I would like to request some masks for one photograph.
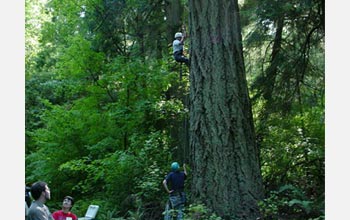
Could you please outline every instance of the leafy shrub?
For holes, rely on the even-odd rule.
[[[268,197],[262,201],[259,202],[260,210],[263,215],[264,219],[277,219],[282,216],[288,216],[288,218],[297,219],[321,219],[324,214],[320,211],[318,206],[315,201],[310,201],[301,190],[291,185],[285,185],[281,187],[280,186],[279,190],[270,192]]]
[[[188,208],[186,208],[186,211],[185,220],[222,220],[222,218],[217,216],[213,211],[208,208],[203,204],[190,204]]]

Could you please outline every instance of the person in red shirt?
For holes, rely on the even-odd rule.
[[[62,206],[62,210],[59,210],[53,213],[52,215],[54,219],[55,220],[69,220],[71,217],[71,220],[77,220],[77,216],[73,213],[70,211],[74,204],[74,199],[70,196],[65,196],[63,200]]]

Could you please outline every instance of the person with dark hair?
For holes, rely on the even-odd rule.
[[[171,171],[166,177],[163,182],[163,185],[165,189],[169,195],[169,204],[171,209],[175,209],[177,212],[177,220],[182,220],[183,218],[183,211],[185,204],[186,200],[186,196],[184,190],[184,186],[185,180],[187,176],[187,173],[185,164],[183,164],[183,170],[185,171],[180,171],[180,167],[178,163],[174,161],[171,165]],[[165,219],[169,219],[169,213],[166,213],[165,218]],[[170,191],[167,185],[169,182],[171,185],[171,189]]]
[[[28,220],[53,220],[52,216],[48,208],[45,204],[46,201],[50,199],[50,190],[47,184],[48,183],[46,183],[42,181],[38,181],[33,184],[30,191],[31,195],[35,201],[33,201],[28,211]]]
[[[69,220],[67,219],[73,220],[77,220],[77,216],[73,213],[70,211],[74,204],[74,199],[70,196],[65,196],[63,200],[62,206],[62,210],[59,210],[53,213],[52,215],[55,220]]]

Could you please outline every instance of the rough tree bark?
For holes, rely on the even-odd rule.
[[[192,177],[192,197],[204,203],[225,219],[256,219],[259,215],[257,201],[262,198],[263,193],[262,180],[259,167],[258,151],[256,146],[251,107],[249,99],[243,59],[241,30],[239,17],[237,0],[189,0],[190,14],[191,67],[190,82],[190,138]]]

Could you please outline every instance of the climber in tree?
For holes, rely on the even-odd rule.
[[[183,52],[183,48],[184,42],[186,38],[186,34],[184,30],[183,33],[179,32],[176,33],[174,37],[175,39],[173,42],[173,51],[174,57],[177,62],[184,63],[189,67],[190,65],[189,59],[188,58],[184,56]]]

